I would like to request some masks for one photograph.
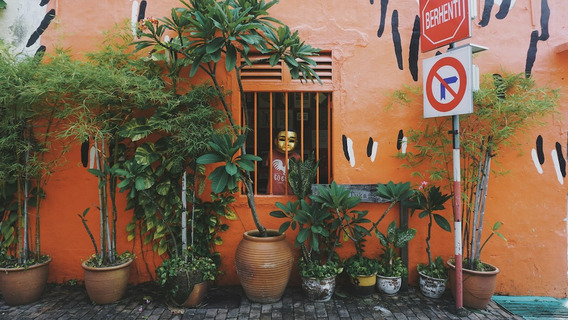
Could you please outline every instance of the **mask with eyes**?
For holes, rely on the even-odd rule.
[[[274,139],[275,146],[277,151],[281,153],[285,153],[286,151],[290,152],[294,150],[297,139],[297,135],[295,132],[291,131],[280,131],[276,136],[275,141]]]

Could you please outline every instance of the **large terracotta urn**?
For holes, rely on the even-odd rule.
[[[499,269],[496,267],[486,263],[483,263],[492,271],[475,271],[463,268],[462,271],[463,295],[463,306],[476,309],[485,309],[494,293],[496,285],[497,274],[499,273]],[[456,276],[455,265],[451,260],[447,262],[449,267],[449,280],[452,293],[455,299]]]
[[[39,299],[44,291],[47,282],[51,257],[49,260],[43,263],[33,265],[26,268],[0,268],[0,290],[5,301],[9,305],[13,306],[29,304]]]
[[[244,232],[242,239],[237,248],[235,257],[236,269],[239,279],[247,297],[250,301],[262,303],[271,303],[280,300],[288,283],[293,265],[294,260],[292,248],[286,239],[285,234],[281,234],[275,230],[267,230],[268,236],[262,237],[257,230]]]

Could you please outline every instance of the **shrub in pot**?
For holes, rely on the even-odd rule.
[[[365,256],[353,255],[343,261],[344,272],[350,277],[350,281],[352,286],[353,294],[357,296],[367,296],[373,293],[377,279],[376,278],[379,262],[377,258],[370,258]]]
[[[400,290],[402,283],[402,278],[406,278],[408,275],[408,270],[407,268],[398,254],[399,249],[407,245],[409,241],[413,239],[416,233],[416,229],[401,229],[397,228],[396,221],[392,221],[388,226],[386,235],[377,230],[376,234],[383,248],[383,252],[380,256],[377,272],[377,288],[382,292],[388,294],[395,294]]]
[[[298,200],[294,202],[289,201],[286,205],[277,201],[276,206],[279,210],[270,212],[270,216],[287,219],[280,227],[279,232],[283,233],[290,228],[298,231],[295,241],[295,247],[300,249],[300,259],[298,263],[299,271],[302,281],[302,287],[308,299],[315,301],[325,301],[330,300],[335,290],[336,276],[343,270],[339,266],[338,260],[335,250],[338,239],[338,224],[334,224],[333,216],[328,207],[324,207],[322,203],[305,199],[311,192],[311,184],[315,181],[318,163],[311,157],[305,160],[291,158],[288,180]]]
[[[437,298],[441,297],[445,290],[447,278],[448,278],[447,270],[441,257],[439,256],[432,260],[430,243],[432,227],[434,220],[439,227],[445,231],[451,232],[451,228],[449,223],[445,217],[435,212],[446,209],[444,205],[452,196],[448,194],[442,194],[439,187],[431,185],[423,181],[412,197],[407,201],[406,205],[412,209],[411,214],[414,214],[415,210],[419,210],[419,218],[428,217],[428,223],[426,240],[426,248],[428,264],[418,264],[417,268],[420,276],[419,282],[421,291],[425,296],[432,298]]]
[[[67,149],[63,146],[57,146],[55,139],[60,121],[59,111],[66,104],[59,98],[65,93],[65,87],[60,85],[62,80],[58,66],[70,65],[67,60],[53,58],[47,62],[42,53],[32,57],[11,54],[11,46],[5,45],[0,39],[0,155],[0,288],[7,304],[12,305],[28,304],[39,299],[44,290],[48,275],[51,258],[42,252],[40,238],[41,231],[42,201],[46,196],[44,189],[51,175],[60,162],[60,158]]]

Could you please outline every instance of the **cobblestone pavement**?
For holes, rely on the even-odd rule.
[[[299,287],[288,287],[281,301],[273,304],[250,303],[240,287],[222,287],[209,289],[207,303],[200,308],[190,309],[182,309],[171,306],[164,298],[162,290],[153,283],[145,283],[135,286],[130,286],[123,299],[115,303],[107,305],[95,305],[90,302],[83,287],[49,284],[40,301],[24,306],[10,307],[0,300],[0,319],[39,319],[60,320],[79,319],[84,320],[107,319],[145,319],[149,320],[168,319],[213,319],[217,320],[242,319],[259,319],[263,320],[282,319],[336,319],[341,320],[386,319],[406,320],[415,319],[523,319],[512,315],[492,301],[486,309],[473,312],[469,309],[466,316],[458,317],[455,313],[455,304],[448,290],[442,298],[436,300],[423,297],[417,288],[411,287],[396,295],[390,296],[375,294],[367,298],[360,298],[342,293],[342,287],[338,288],[337,293],[331,301],[323,303],[316,303],[305,300]]]

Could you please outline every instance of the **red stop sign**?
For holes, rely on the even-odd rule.
[[[471,26],[469,14],[469,0],[420,0],[421,38],[421,51],[424,52],[432,50],[456,41],[462,40],[471,36]]]

